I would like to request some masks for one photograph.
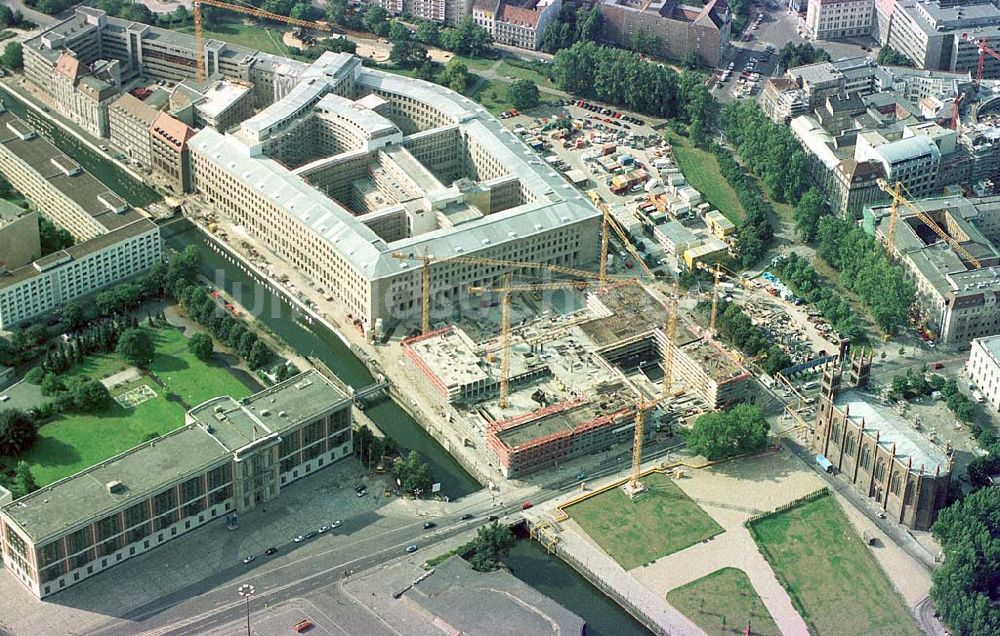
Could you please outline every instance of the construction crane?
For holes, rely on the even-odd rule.
[[[256,7],[232,4],[215,0],[194,0],[193,6],[195,33],[196,79],[203,82],[206,78],[206,71],[205,67],[202,6],[207,6],[231,11],[259,18],[280,22],[294,26],[330,32],[334,30],[328,23],[309,21],[276,14]]]
[[[499,400],[500,409],[504,409],[508,406],[509,384],[509,376],[511,353],[510,299],[512,293],[564,289],[571,287],[580,289],[594,283],[591,281],[582,280],[542,283],[533,283],[515,286],[511,285],[511,272],[506,272],[503,277],[503,281],[499,289],[489,287],[473,286],[469,288],[469,292],[477,294],[492,293],[499,293],[501,297],[501,363],[499,387],[500,391]],[[606,282],[602,285],[607,288],[625,286],[639,283],[639,279],[618,279]]]
[[[623,488],[630,498],[634,499],[645,489],[640,480],[642,449],[644,438],[644,420],[646,411],[658,405],[663,398],[655,400],[641,400],[637,403],[636,408],[632,456],[632,462],[630,478]]]
[[[401,260],[416,260],[421,262],[422,273],[421,300],[421,330],[424,335],[430,331],[429,321],[430,305],[430,266],[432,262],[446,262],[458,264],[487,265],[515,269],[523,269],[542,270],[589,280],[598,276],[595,272],[538,262],[515,261],[467,256],[455,256],[439,257],[427,254],[426,250],[422,255],[398,252],[392,253],[392,257]]]
[[[928,216],[903,194],[904,188],[899,181],[893,187],[884,179],[878,179],[876,184],[893,198],[890,214],[889,226],[886,233],[888,250],[893,250],[895,227],[898,221],[898,206],[901,204],[905,206],[942,239],[948,243],[962,259],[971,264],[974,268],[978,269],[982,267],[982,263],[963,247],[960,243],[945,232],[932,218]]]
[[[955,96],[953,103],[953,113],[951,123],[951,129],[961,133],[960,106],[961,101],[964,99],[965,95],[964,93]]]
[[[706,271],[713,275],[712,303],[709,328],[714,335],[716,331],[717,321],[719,292],[718,289],[723,275],[727,275],[740,282],[740,284],[748,288],[752,286],[740,276],[718,263],[713,267],[705,263],[699,263],[698,268]]]
[[[673,344],[675,340],[679,297],[679,278],[675,276],[670,298],[668,304],[665,328],[665,339],[662,366],[663,370],[663,377],[662,398],[667,398],[673,395],[672,388],[674,348]]]
[[[645,263],[631,242],[626,232],[613,217],[606,202],[598,196],[591,196],[592,200],[603,215],[601,234],[600,268],[599,267],[600,280],[605,280],[607,276],[607,269],[609,245],[609,227],[614,231],[622,242],[626,250],[642,270],[646,277],[654,278],[654,274]]]
[[[978,40],[972,35],[968,33],[963,33],[962,37],[965,41],[975,45],[978,49],[979,54],[976,81],[977,88],[980,87],[984,69],[985,59],[987,54],[1000,62],[1000,53],[988,47],[985,38],[981,38]]]

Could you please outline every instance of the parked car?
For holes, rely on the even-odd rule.
[[[407,553],[411,553],[415,552],[418,548],[418,544],[411,544],[406,547],[406,551]]]
[[[423,528],[426,530],[427,529],[431,529],[437,526],[436,522],[428,521],[423,524]]]
[[[305,536],[303,535],[297,535],[293,540],[293,542],[297,543],[301,542],[305,540]]]
[[[241,561],[245,564],[249,564],[255,560],[255,556],[254,555],[250,555],[246,557]]]
[[[296,633],[304,633],[312,629],[314,625],[311,621],[307,620],[302,620],[295,624],[292,628]]]
[[[469,520],[474,518],[474,515],[468,513],[461,515],[461,520]]]
[[[264,554],[269,556],[275,554],[278,550],[276,547],[272,546],[270,547],[269,547],[265,550]]]

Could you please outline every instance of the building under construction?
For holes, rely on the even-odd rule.
[[[427,385],[439,398],[459,407],[483,438],[467,442],[487,447],[501,475],[513,478],[588,453],[602,450],[634,438],[636,402],[661,396],[662,384],[645,373],[663,362],[665,305],[646,288],[635,286],[603,287],[586,296],[585,308],[573,314],[541,319],[514,329],[510,350],[509,399],[504,407],[498,403],[501,352],[493,339],[477,344],[459,327],[448,327],[402,341],[405,355],[427,380]],[[713,408],[742,399],[749,386],[749,377],[726,350],[698,334],[694,326],[679,325],[674,353],[673,394],[687,392],[683,401]],[[656,426],[644,428],[644,439],[650,439]],[[647,419],[654,423],[658,415],[651,414]]]

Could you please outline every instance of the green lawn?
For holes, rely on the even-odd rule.
[[[516,66],[504,60],[497,69],[496,73],[502,77],[512,77],[516,79],[526,79],[532,81],[541,88],[545,87],[550,88],[556,88],[555,83],[546,76],[537,71]]]
[[[757,521],[749,526],[761,550],[790,595],[796,608],[809,625],[811,633],[822,635],[856,634],[915,635],[919,632],[902,600],[855,531],[832,495],[828,494]]]
[[[738,569],[726,567],[671,591],[667,595],[667,601],[709,634],[745,634],[746,620],[750,619],[752,633],[757,636],[780,636],[781,633],[744,572]]]
[[[44,485],[75,473],[135,446],[155,434],[162,435],[183,425],[186,408],[181,402],[166,400],[167,390],[174,392],[186,405],[193,406],[217,395],[229,395],[238,399],[250,394],[251,390],[219,364],[206,364],[187,351],[186,338],[177,330],[165,328],[154,332],[157,351],[151,370],[168,388],[161,387],[152,378],[146,377],[114,390],[115,396],[134,386],[147,384],[158,395],[128,410],[114,403],[100,413],[88,414],[69,413],[59,416],[39,429],[38,442],[21,458],[28,462],[37,483]],[[106,355],[93,358],[73,369],[68,375],[86,375],[95,379],[100,379],[128,367],[116,355]],[[14,463],[13,458],[2,458],[1,463],[8,466]]]
[[[633,502],[620,488],[612,489],[568,507],[566,511],[587,533],[597,543],[626,570],[648,563],[721,533],[723,529],[693,501],[689,498],[665,475],[653,472],[642,480],[648,490]]]
[[[449,62],[449,64],[456,62],[462,62],[468,67],[470,71],[475,70],[486,70],[493,66],[497,61],[496,59],[486,58],[478,58],[455,55]]]
[[[237,21],[224,21],[212,27],[204,26],[203,31],[205,39],[216,39],[268,53],[303,60],[307,59],[299,55],[292,55],[287,47],[282,41],[282,34],[289,29],[281,29],[256,23]],[[179,33],[194,34],[194,27],[189,25],[176,29]]]
[[[488,111],[495,115],[514,107],[507,98],[507,89],[511,83],[501,80],[489,80],[483,79],[477,90],[468,96],[475,101],[486,107]],[[478,78],[473,77],[473,83]]]
[[[705,199],[734,223],[738,224],[745,218],[746,213],[733,189],[722,175],[714,153],[691,146],[686,139],[671,134],[670,141],[677,164],[689,184],[702,193]]]

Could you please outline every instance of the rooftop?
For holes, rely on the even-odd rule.
[[[9,111],[0,113],[0,143],[39,173],[71,200],[77,204],[107,231],[112,231],[144,218],[139,212],[127,208],[127,204],[89,173],[81,169],[52,144],[36,134],[26,139],[11,130],[11,126],[19,130],[32,130],[26,124]],[[71,174],[67,174],[66,168],[71,168]]]
[[[505,446],[515,449],[554,435],[570,435],[577,429],[588,424],[599,424],[613,421],[631,425],[634,399],[628,400],[622,395],[614,395],[607,401],[568,402],[541,409],[506,422],[500,422],[495,425],[497,429],[496,436]]]
[[[643,287],[634,285],[625,287],[608,287],[600,288],[587,295],[588,304],[597,318],[581,324],[580,329],[589,336],[598,349],[603,349],[642,335],[649,334],[665,320],[666,312],[664,305]]]
[[[948,457],[942,450],[916,431],[911,424],[897,415],[889,408],[872,402],[870,398],[854,389],[850,389],[837,394],[833,403],[840,409],[849,408],[849,417],[854,423],[864,423],[864,431],[874,438],[878,434],[879,446],[890,451],[894,448],[896,456],[905,463],[912,463],[912,470],[933,473],[939,468],[943,473],[950,470]]]
[[[489,382],[492,378],[480,365],[480,357],[475,350],[475,345],[463,331],[452,327],[437,331],[406,341],[405,346],[413,351],[428,369],[446,388],[450,388],[480,382]]]
[[[4,507],[2,511],[38,544],[81,523],[127,507],[130,503],[152,495],[165,486],[218,464],[254,437],[246,427],[255,415],[266,420],[265,427],[257,430],[279,433],[347,400],[345,395],[314,371],[308,371],[258,393],[238,404],[230,398],[217,398],[236,410],[230,423],[223,426],[212,416],[207,415],[217,431],[211,432],[196,424],[189,424],[154,440],[143,444],[76,474],[53,483]],[[217,403],[211,400],[189,412],[189,417],[199,424]],[[269,416],[260,415],[265,405],[274,409]],[[118,481],[123,486],[113,492],[108,485]],[[277,415],[282,410],[289,414],[283,418]]]

